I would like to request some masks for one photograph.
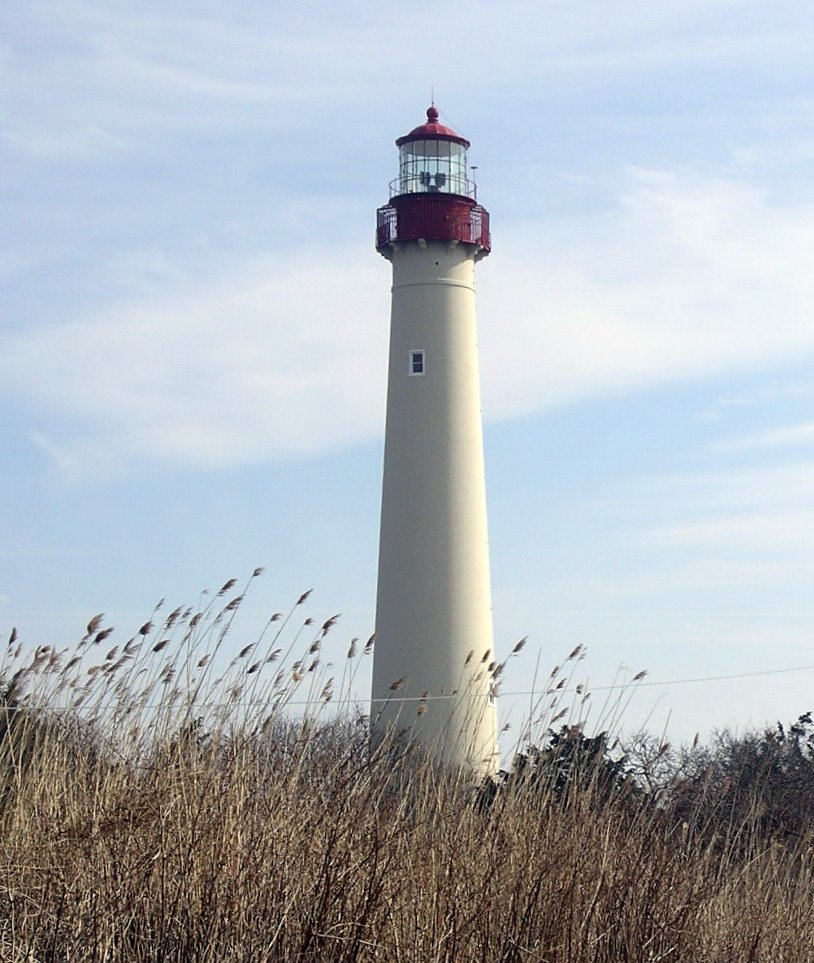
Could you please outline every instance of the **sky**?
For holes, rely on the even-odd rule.
[[[130,635],[159,600],[192,605],[202,591],[265,566],[246,601],[244,634],[312,587],[308,613],[317,620],[340,612],[338,645],[373,632],[391,267],[374,251],[375,208],[385,203],[398,160],[394,140],[422,121],[432,93],[443,121],[471,139],[481,201],[492,213],[493,251],[476,269],[496,647],[503,658],[521,636],[530,640],[504,674],[501,718],[520,730],[533,682],[581,643],[587,653],[574,672],[595,694],[622,693],[627,728],[643,725],[678,742],[725,727],[739,731],[814,710],[814,24],[808,2],[727,0],[423,2],[396,8],[377,3],[71,0],[6,0],[0,11],[0,631],[16,626],[25,645],[70,643],[99,610]],[[637,690],[612,690],[641,670],[649,673]]]

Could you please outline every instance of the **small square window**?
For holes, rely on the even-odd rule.
[[[409,358],[409,367],[408,371],[409,375],[424,375],[426,371],[425,360],[425,352],[422,350],[411,350]]]

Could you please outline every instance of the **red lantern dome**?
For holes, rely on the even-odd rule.
[[[427,109],[427,122],[415,128],[408,134],[395,140],[396,146],[400,147],[409,141],[433,139],[446,140],[457,143],[467,149],[471,144],[452,129],[440,124],[438,120],[439,114],[437,108],[433,105]]]

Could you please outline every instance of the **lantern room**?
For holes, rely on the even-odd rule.
[[[399,151],[399,177],[391,186],[391,194],[426,193],[444,193],[475,197],[475,185],[467,179],[467,149],[470,144],[453,130],[438,123],[438,110],[432,105],[427,111],[427,122],[396,141]]]
[[[439,240],[473,245],[477,248],[476,259],[490,252],[489,213],[477,201],[476,185],[468,176],[467,153],[470,143],[452,129],[440,123],[437,108],[432,104],[426,112],[427,121],[396,141],[399,152],[399,176],[390,183],[390,202],[377,211],[377,249],[388,259],[394,242]]]

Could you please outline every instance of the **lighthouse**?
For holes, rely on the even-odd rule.
[[[376,248],[392,264],[392,298],[371,717],[374,734],[390,733],[395,738],[419,741],[434,757],[446,763],[485,773],[495,771],[497,758],[497,727],[493,683],[494,657],[474,275],[475,264],[490,252],[489,214],[480,204],[467,162],[468,140],[441,123],[434,104],[427,111],[427,121],[396,141],[399,152],[398,176],[390,185],[390,201],[377,211]]]

